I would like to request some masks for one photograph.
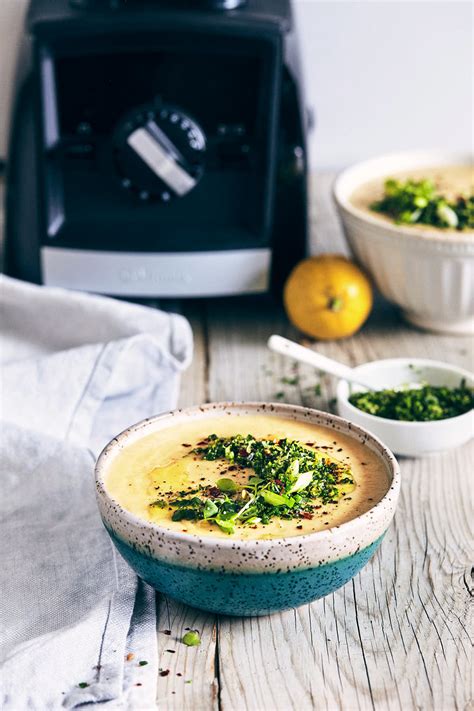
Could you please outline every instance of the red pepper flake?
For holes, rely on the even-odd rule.
[[[182,675],[182,673],[178,672],[176,675],[176,676],[181,677]]]
[[[125,658],[127,660],[125,661],[130,661],[134,659],[135,656],[134,653],[128,653]]]
[[[238,455],[243,458],[247,458],[248,457],[248,453],[246,449],[242,448],[238,450]]]
[[[188,448],[192,446],[191,444],[187,443],[182,443],[181,447],[182,446]]]
[[[166,635],[171,635],[171,630],[163,630],[163,633]]]
[[[233,471],[237,469],[237,466],[236,465],[232,465],[228,467],[228,471]]]
[[[304,527],[301,525],[297,525],[296,528],[300,530]]]
[[[208,444],[209,440],[208,439],[204,439],[197,443],[198,446],[203,446],[207,444]]]
[[[168,649],[164,650],[170,653],[175,653],[176,651],[177,650]]]
[[[339,448],[335,451],[340,452],[344,450],[341,448]]]
[[[215,498],[220,496],[221,495],[221,491],[216,487],[211,487],[209,490],[209,496]]]
[[[159,674],[161,677],[165,677],[169,675],[170,671],[169,669],[165,670],[160,670]]]
[[[143,686],[141,685],[143,684],[139,682],[134,685],[140,687]]]
[[[302,518],[309,520],[313,518],[313,515],[311,513],[307,512],[302,512],[301,515]]]

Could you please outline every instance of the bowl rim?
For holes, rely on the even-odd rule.
[[[384,423],[390,426],[402,429],[419,429],[436,428],[440,429],[448,423],[455,423],[472,415],[473,409],[456,416],[439,420],[429,421],[411,421],[397,420],[390,418],[385,418],[365,412],[352,404],[345,393],[345,385],[349,393],[350,387],[350,383],[342,378],[337,385],[336,392],[338,403],[343,402],[346,407],[359,417],[365,417],[370,422]],[[430,366],[435,367],[439,370],[459,375],[474,383],[474,374],[463,368],[436,360],[420,358],[402,358],[391,358],[368,361],[358,366],[354,367],[354,371],[360,371],[367,366],[376,366],[381,364],[408,365],[412,364],[422,366]]]
[[[280,403],[249,401],[236,402],[228,401],[221,401],[171,410],[139,421],[131,425],[109,441],[97,458],[94,471],[97,499],[101,496],[114,506],[120,510],[120,517],[141,528],[156,532],[173,541],[186,544],[199,542],[201,546],[216,546],[230,549],[252,547],[258,546],[260,551],[289,542],[305,543],[320,541],[331,541],[335,532],[351,534],[361,525],[367,524],[376,508],[381,513],[386,507],[390,508],[390,502],[394,497],[393,511],[390,517],[390,522],[395,512],[401,486],[401,473],[397,459],[387,446],[373,433],[343,417],[305,406]],[[273,415],[297,414],[302,416],[297,421],[307,421],[305,412],[329,421],[334,421],[342,426],[342,433],[352,437],[352,433],[365,437],[364,445],[370,439],[380,450],[371,450],[378,455],[386,467],[391,480],[385,495],[363,514],[356,516],[348,521],[324,530],[280,538],[258,539],[244,539],[231,536],[226,538],[209,535],[202,536],[173,530],[146,520],[125,509],[107,490],[103,476],[107,468],[107,456],[132,435],[141,429],[151,429],[154,423],[169,419],[176,415],[197,414],[212,411],[235,409],[261,409]]]
[[[468,164],[474,164],[474,155],[465,152],[445,151],[438,149],[431,150],[421,150],[393,152],[383,154],[351,165],[339,172],[332,185],[332,193],[334,201],[341,211],[348,213],[353,217],[385,232],[389,238],[402,236],[406,239],[416,239],[418,243],[433,242],[438,244],[457,245],[474,244],[474,231],[463,232],[454,230],[444,231],[437,228],[420,230],[413,229],[414,226],[398,225],[356,207],[350,201],[350,196],[345,188],[346,181],[355,178],[357,185],[352,187],[351,194],[355,188],[376,178],[384,178],[390,176],[390,171],[382,166],[387,162],[415,163],[411,169],[415,170],[421,168],[453,163]],[[380,166],[379,176],[365,177],[357,181],[357,174],[371,168],[375,169]],[[392,172],[404,171],[403,167],[393,168]]]

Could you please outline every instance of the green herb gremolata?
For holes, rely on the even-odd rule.
[[[242,486],[230,478],[219,479],[214,486],[205,486],[155,501],[150,506],[176,508],[171,520],[206,520],[230,534],[234,533],[237,524],[251,526],[268,523],[272,518],[292,519],[313,518],[313,512],[324,504],[336,504],[339,499],[354,488],[354,479],[348,466],[300,443],[289,439],[269,440],[240,435],[224,438],[220,438],[213,434],[208,436],[204,445],[192,450],[207,461],[226,460],[233,470],[251,468],[254,472]]]
[[[384,418],[407,421],[430,421],[446,419],[465,413],[474,407],[474,390],[465,386],[464,380],[458,388],[453,388],[425,385],[420,388],[385,389],[380,391],[360,392],[352,394],[349,398],[349,402],[364,412]]]
[[[455,201],[450,201],[436,191],[434,183],[429,180],[410,180],[402,181],[391,178],[385,181],[385,193],[383,198],[370,206],[372,210],[388,215],[399,224],[421,224],[433,226],[439,228],[454,228],[458,230],[474,229],[474,195],[459,195]]]

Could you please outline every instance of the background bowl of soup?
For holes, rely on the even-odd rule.
[[[422,225],[398,225],[390,218],[370,209],[371,204],[382,197],[385,178],[431,178],[442,193],[454,196],[461,192],[472,192],[474,176],[473,157],[437,151],[426,152],[410,152],[387,155],[352,166],[339,175],[334,186],[334,198],[350,245],[357,259],[371,275],[380,291],[387,299],[401,307],[407,320],[415,325],[425,329],[449,333],[474,334],[474,231],[439,228]]]
[[[159,591],[191,606],[217,613],[238,616],[262,615],[301,605],[328,594],[345,584],[371,559],[380,544],[394,516],[400,488],[400,472],[394,456],[378,439],[365,430],[340,417],[306,408],[281,404],[219,403],[176,411],[145,420],[129,428],[112,440],[102,452],[96,464],[96,484],[98,505],[103,522],[116,548],[139,576]],[[349,463],[357,483],[354,493],[327,513],[324,506],[312,520],[276,520],[275,524],[242,527],[231,535],[204,521],[171,521],[167,509],[150,509],[149,500],[155,496],[156,472],[188,453],[201,440],[211,434],[223,436],[240,433],[262,438],[269,437],[295,439]],[[166,489],[174,486],[178,490],[185,484],[180,480],[166,482]],[[198,481],[202,479],[200,471],[195,474]]]

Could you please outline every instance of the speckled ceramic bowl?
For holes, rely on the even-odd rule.
[[[378,439],[363,429],[337,416],[306,408],[280,404],[240,403],[219,403],[170,412],[135,424],[110,442],[100,455],[96,467],[96,484],[99,509],[105,526],[118,550],[139,576],[159,591],[194,607],[218,613],[237,616],[261,615],[301,605],[326,595],[345,584],[367,563],[378,547],[394,515],[400,488],[400,471],[394,456]],[[341,525],[319,532],[280,539],[243,541],[236,538],[199,537],[186,533],[172,531],[139,518],[124,509],[108,494],[105,483],[108,467],[120,450],[145,435],[198,418],[203,420],[221,414],[236,416],[261,412],[324,426],[345,434],[361,442],[378,456],[391,481],[387,494],[368,512]]]

